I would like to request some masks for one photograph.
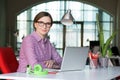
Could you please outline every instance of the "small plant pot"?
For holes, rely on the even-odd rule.
[[[109,58],[105,57],[100,57],[99,59],[100,67],[103,68],[108,68],[108,66]]]

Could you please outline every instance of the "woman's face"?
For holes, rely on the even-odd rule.
[[[49,16],[45,16],[41,18],[38,20],[39,21],[35,23],[36,32],[42,37],[45,37],[49,31],[51,27],[51,20]]]

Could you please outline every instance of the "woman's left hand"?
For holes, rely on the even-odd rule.
[[[48,60],[44,62],[46,67],[49,68],[53,68],[53,66],[55,62],[54,60]]]

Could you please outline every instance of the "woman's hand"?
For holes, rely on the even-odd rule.
[[[55,62],[54,60],[48,60],[44,62],[46,67],[49,68],[53,68],[53,66]]]

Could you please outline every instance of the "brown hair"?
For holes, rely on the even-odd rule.
[[[33,25],[33,27],[35,22],[36,22],[41,18],[45,16],[46,16],[50,17],[51,21],[51,26],[53,24],[53,20],[51,15],[47,12],[39,12],[35,17],[33,21],[34,22]],[[34,26],[34,28],[35,28],[35,27]]]

